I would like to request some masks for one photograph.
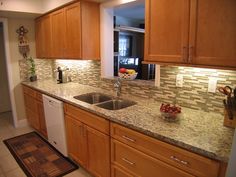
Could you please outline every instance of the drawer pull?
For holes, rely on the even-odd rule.
[[[171,156],[170,158],[175,161],[184,165],[188,165],[189,163],[186,161],[181,160],[174,156]]]
[[[124,135],[122,137],[127,140],[133,142],[137,141]]]
[[[123,158],[122,159],[122,160],[131,165],[134,165],[135,163],[128,160],[129,159]]]

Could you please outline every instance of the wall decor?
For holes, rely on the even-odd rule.
[[[18,42],[19,51],[25,59],[26,57],[27,59],[27,56],[30,50],[26,34],[28,33],[28,31],[24,26],[20,26],[16,31],[18,33],[18,37],[19,43]]]

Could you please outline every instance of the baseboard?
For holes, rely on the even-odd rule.
[[[19,127],[23,127],[28,126],[28,122],[27,119],[21,119],[23,120],[18,120],[17,123],[17,129]]]

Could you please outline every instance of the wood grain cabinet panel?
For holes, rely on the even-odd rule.
[[[44,113],[44,109],[42,101],[42,94],[39,92],[35,90],[25,86],[23,86],[24,99],[25,105],[26,116],[28,121],[31,126],[35,129],[42,135],[46,138],[47,138],[47,131],[45,118]]]
[[[81,14],[80,9],[81,11],[80,3],[76,3],[64,8],[65,18],[65,23],[66,21],[65,28],[65,52],[64,54],[65,58],[79,58],[83,57],[81,55]]]
[[[39,58],[51,58],[52,56],[51,52],[52,50],[52,42],[51,25],[51,19],[50,15],[47,15],[40,18],[36,19],[35,24],[35,29],[36,47],[36,56]]]
[[[64,105],[66,124],[67,140],[68,152],[71,158],[73,159],[85,168],[95,176],[98,177],[110,177],[110,137],[103,132],[108,128],[103,128],[109,126],[109,122],[105,121],[104,119],[94,115],[86,111],[84,111],[74,106],[67,104]],[[96,129],[93,127],[97,127]],[[101,119],[101,121],[98,120]]]
[[[80,163],[82,166],[86,167],[87,165],[87,148],[85,135],[83,131],[83,123],[70,117],[70,116],[65,115],[66,130],[67,140],[67,144],[69,156],[73,158],[76,162]]]
[[[92,172],[95,176],[100,177],[110,177],[110,140],[109,136],[106,135],[88,126],[87,125],[86,130],[88,150],[88,170]]]
[[[115,139],[148,155],[152,157],[160,160],[172,166],[182,170],[186,172],[195,176],[202,177],[217,177],[219,173],[220,163],[216,161],[199,155],[177,147],[164,142],[160,141],[137,132],[130,129],[114,123],[111,123],[111,136]]]
[[[190,33],[190,45],[189,51],[192,56],[191,62],[198,65],[208,65],[215,66],[232,67],[236,67],[236,30],[236,0],[213,0],[215,1],[207,0],[191,0],[191,10]]]
[[[52,57],[55,58],[60,58],[64,57],[65,47],[65,26],[64,9],[60,9],[50,14],[51,18],[51,23],[52,23],[51,27],[52,33]]]
[[[112,165],[111,168],[111,177],[135,177],[135,175],[133,175],[123,169],[120,169],[122,168],[115,166],[117,165]]]
[[[36,19],[36,39],[37,57],[42,58],[49,56],[51,56],[47,58],[68,59],[85,59],[100,60],[100,12],[99,3],[83,1],[79,2],[75,2],[62,7],[46,15]],[[45,43],[45,39],[47,39],[50,38],[50,43]],[[49,25],[51,29],[46,29]],[[44,53],[46,49],[48,53]]]
[[[133,176],[150,177],[158,176],[169,177],[195,177],[192,175],[187,173],[164,162],[147,155],[135,149],[115,140],[112,140],[111,145],[112,154],[111,159],[112,163],[124,169],[126,169],[130,171],[136,175]]]
[[[39,130],[42,135],[46,138],[47,138],[47,130],[45,117],[44,112],[44,107],[42,102],[37,100],[36,102],[37,104],[37,113],[39,117],[39,122],[40,126]]]
[[[181,0],[177,1],[165,0],[146,0],[146,13],[145,22],[146,26],[145,41],[145,62],[150,63],[170,64],[179,65],[210,67],[218,68],[235,69],[236,67],[236,62],[235,58],[236,52],[236,15],[235,11],[236,4],[236,0],[224,0],[226,1],[218,0],[214,1],[208,0]]]
[[[190,5],[189,0],[180,0],[176,1],[170,0],[147,0],[145,6],[146,4],[145,31],[145,60],[150,61],[171,62],[182,63],[186,61],[188,45],[188,31],[189,9]]]

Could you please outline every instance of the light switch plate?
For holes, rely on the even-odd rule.
[[[209,77],[208,90],[208,92],[215,93],[216,91],[217,82],[217,78],[211,77]]]
[[[176,77],[176,87],[183,87],[183,75],[181,74],[177,74]]]

